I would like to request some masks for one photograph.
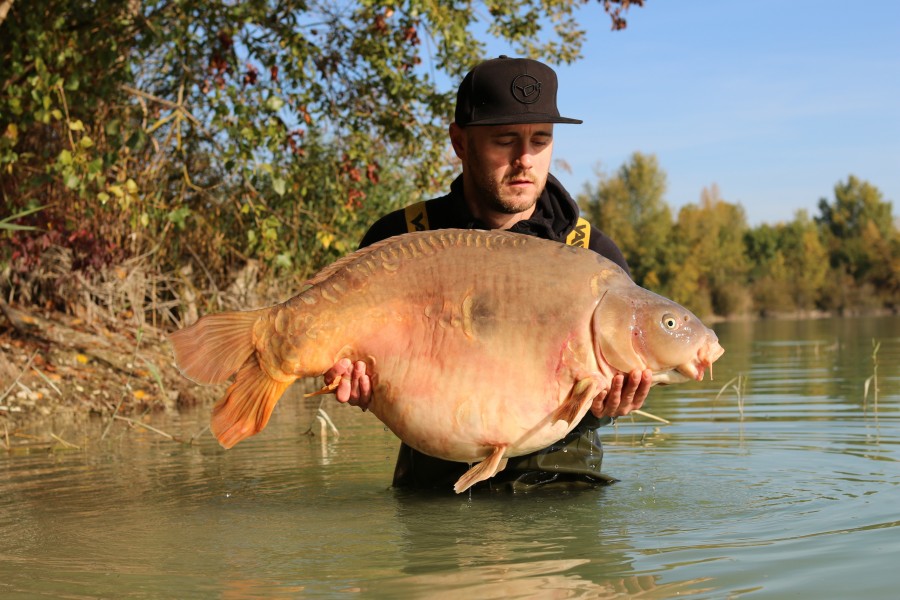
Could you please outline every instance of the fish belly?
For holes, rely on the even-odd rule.
[[[468,462],[484,459],[498,446],[507,447],[505,456],[518,456],[544,447],[564,437],[577,422],[554,421],[551,416],[566,399],[575,383],[576,375],[566,362],[564,348],[571,344],[564,332],[551,339],[536,340],[534,335],[507,335],[486,339],[473,339],[460,332],[447,331],[437,325],[439,340],[429,344],[427,350],[397,353],[395,344],[383,350],[368,344],[365,349],[375,362],[375,386],[370,411],[408,445],[429,455],[449,460]],[[587,404],[578,419],[587,411]]]
[[[600,296],[597,279],[599,257],[590,253],[574,253],[566,246],[511,234],[495,236],[481,232],[454,233],[428,232],[409,236],[338,264],[312,281],[313,286],[276,310],[267,325],[260,327],[258,342],[274,369],[300,377],[318,376],[342,358],[366,361],[375,386],[370,411],[407,444],[427,454],[448,460],[469,461],[481,459],[503,444],[509,457],[535,451],[563,437],[576,424],[551,419],[578,379],[589,371],[599,377],[590,339],[590,320]],[[560,279],[560,269],[569,275]]]

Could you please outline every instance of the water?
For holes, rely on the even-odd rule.
[[[422,496],[389,489],[397,442],[371,415],[335,405],[328,410],[341,432],[340,437],[305,436],[315,406],[295,400],[282,403],[265,433],[224,452],[205,434],[195,446],[180,445],[146,431],[117,426],[104,443],[83,441],[103,426],[94,422],[64,436],[85,448],[0,455],[0,598],[296,598],[300,597],[471,598],[674,598],[894,598],[898,594],[900,537],[900,317],[840,320],[727,323],[716,327],[727,353],[715,366],[716,381],[653,389],[648,410],[673,422],[669,427],[625,418],[604,433],[606,471],[622,480],[607,488],[575,493],[543,493],[515,496]],[[204,428],[205,413],[154,421],[152,425],[187,438]],[[874,371],[872,339],[878,340],[878,401],[864,397],[864,382]],[[740,373],[746,378],[740,401],[732,387],[719,394],[723,384]]]

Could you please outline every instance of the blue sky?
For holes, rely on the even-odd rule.
[[[832,0],[648,0],[644,8],[629,9],[627,30],[612,33],[608,19],[598,6],[591,5],[581,13],[588,38],[581,62],[556,68],[560,79],[559,107],[563,115],[584,119],[584,125],[556,125],[555,159],[569,164],[571,173],[557,164],[553,171],[573,194],[581,193],[586,182],[596,182],[596,167],[613,174],[635,151],[656,155],[669,183],[665,201],[675,209],[699,200],[702,189],[716,183],[724,200],[743,205],[750,225],[792,220],[798,208],[817,216],[819,198],[833,199],[833,186],[852,174],[877,186],[900,216],[900,1],[878,0],[856,3]],[[514,52],[492,45],[491,52]]]

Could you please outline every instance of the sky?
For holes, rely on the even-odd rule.
[[[833,202],[835,185],[853,175],[877,187],[893,206],[894,217],[900,216],[900,1],[876,0],[854,3],[843,0],[647,0],[643,8],[629,8],[627,30],[612,33],[609,19],[594,2],[582,11],[582,25],[588,32],[582,59],[573,65],[556,67],[560,84],[558,103],[562,115],[585,120],[583,125],[555,125],[554,173],[574,196],[584,191],[585,184],[597,182],[597,169],[611,176],[636,152],[655,155],[668,180],[665,201],[676,211],[686,203],[697,203],[704,188],[716,184],[723,200],[744,206],[749,226],[791,221],[801,208],[816,217],[821,197]],[[511,48],[491,44],[491,53],[516,55]]]

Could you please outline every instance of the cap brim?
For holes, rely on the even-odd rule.
[[[461,126],[480,125],[497,125],[520,124],[545,123],[576,124],[583,124],[582,120],[546,114],[526,113],[525,114],[509,115],[490,117],[470,121]]]

